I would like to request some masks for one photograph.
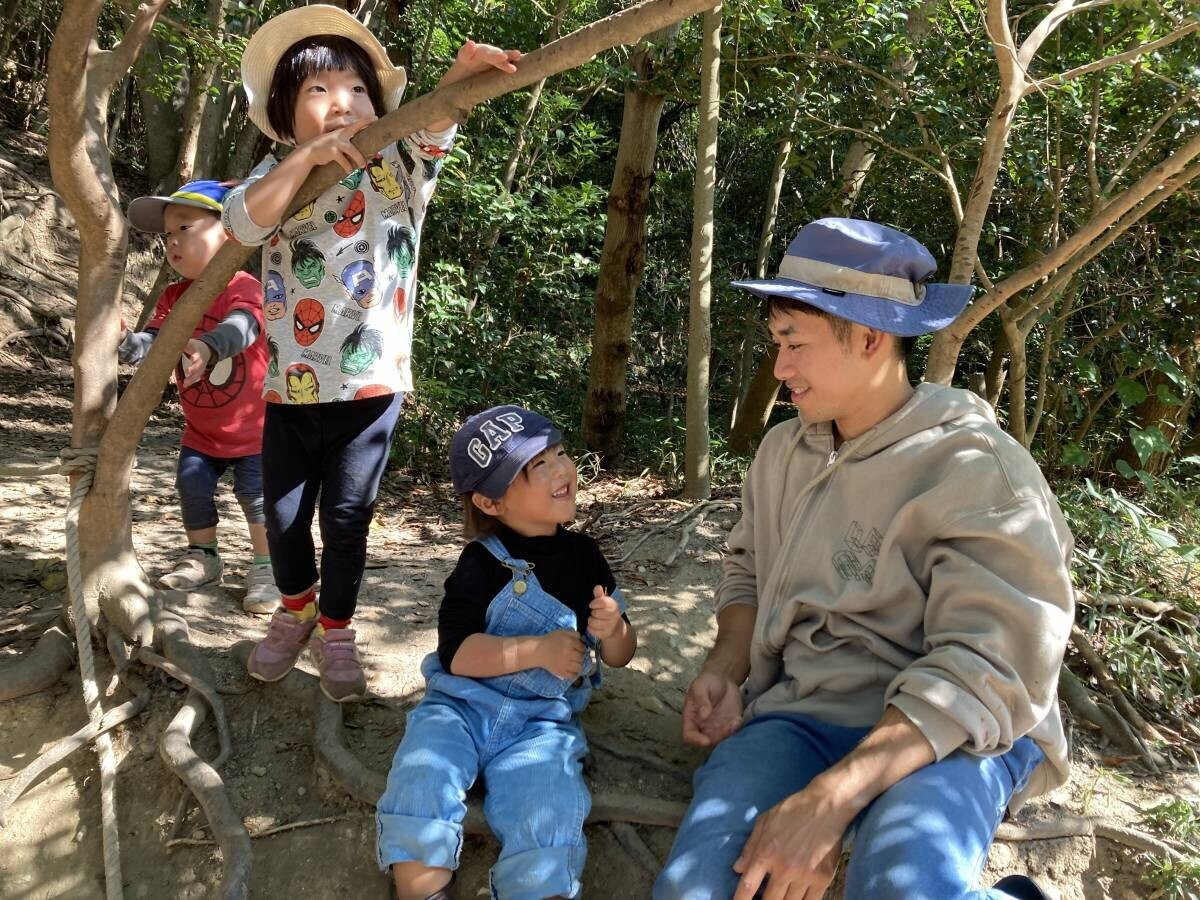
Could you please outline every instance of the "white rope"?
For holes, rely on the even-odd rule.
[[[92,484],[98,448],[69,448],[61,452],[59,470],[64,474],[77,473],[78,477],[72,488],[65,526],[68,584],[71,600],[83,698],[92,724],[98,727],[103,717],[103,710],[97,685],[89,619],[85,603],[79,546],[78,525],[79,511]],[[116,766],[110,734],[105,731],[95,742],[100,767],[103,852],[107,900],[122,900],[123,892],[115,795]],[[14,467],[0,467],[1,474]],[[40,467],[48,471],[50,466]]]

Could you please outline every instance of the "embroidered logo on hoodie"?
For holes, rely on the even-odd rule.
[[[864,527],[857,521],[852,521],[843,540],[843,549],[836,551],[833,556],[834,569],[845,580],[857,580],[868,585],[872,584],[877,559],[881,546],[883,535],[876,529],[872,527],[869,533],[864,533]]]

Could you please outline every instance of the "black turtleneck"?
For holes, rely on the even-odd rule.
[[[580,633],[585,631],[595,585],[600,585],[610,594],[616,587],[611,570],[595,541],[589,536],[568,531],[560,526],[554,535],[529,537],[521,535],[501,524],[497,536],[507,549],[510,556],[533,564],[533,573],[546,591],[575,612]],[[486,611],[491,601],[511,579],[511,572],[477,541],[472,541],[464,549],[455,568],[445,582],[445,594],[439,611],[438,652],[443,669],[449,673],[452,659],[467,637],[486,631]]]

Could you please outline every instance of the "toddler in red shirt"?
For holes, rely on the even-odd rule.
[[[210,306],[186,346],[175,375],[185,418],[176,478],[188,547],[171,572],[160,577],[162,587],[189,590],[219,581],[224,571],[217,540],[218,513],[214,500],[217,483],[226,470],[232,468],[235,494],[246,515],[254,556],[248,569],[243,607],[249,613],[271,613],[279,603],[265,533],[262,487],[261,450],[265,403],[261,395],[269,354],[263,330],[262,286],[252,275],[239,271]],[[185,279],[167,287],[158,300],[153,315],[143,332],[123,330],[118,352],[121,362],[140,363],[175,303],[227,239],[221,223],[222,202],[229,187],[214,181],[193,181],[167,197],[139,197],[130,204],[127,217],[136,229],[163,235],[168,263]]]

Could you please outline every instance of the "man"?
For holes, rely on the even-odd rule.
[[[1066,780],[1068,760],[1056,694],[1057,677],[1074,613],[1068,563],[1072,538],[1045,479],[1028,453],[997,426],[991,407],[970,392],[932,384],[910,385],[904,357],[909,338],[950,325],[969,299],[970,287],[929,283],[937,263],[919,242],[886,226],[850,219],[822,219],[803,228],[789,247],[776,279],[734,283],[768,300],[770,333],[779,350],[774,374],[786,385],[800,416],[767,433],[744,484],[742,519],[730,535],[724,574],[716,593],[718,638],[685,700],[684,741],[715,749],[695,778],[695,793],[655,892],[655,898],[708,898],[818,900],[830,884],[844,845],[851,845],[845,897],[902,900],[1048,896],[1024,876],[1010,876],[988,891],[974,888],[1004,812]]]

